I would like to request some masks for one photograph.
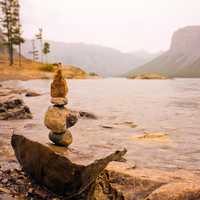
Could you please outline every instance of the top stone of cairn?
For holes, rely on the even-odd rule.
[[[61,69],[58,69],[54,77],[54,79],[52,83],[51,84],[51,94],[52,100],[51,98],[51,103],[57,105],[63,105],[67,104],[67,98],[66,98],[68,91],[67,83],[63,76],[62,71]]]

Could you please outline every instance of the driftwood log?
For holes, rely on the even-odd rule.
[[[110,183],[108,174],[105,169],[109,162],[114,161],[121,161],[126,152],[126,148],[122,151],[118,151],[104,158],[97,160],[93,163],[87,166],[75,164],[67,158],[59,155],[55,153],[47,147],[37,142],[32,141],[20,135],[13,135],[11,141],[12,146],[15,152],[17,158],[24,171],[31,177],[40,184],[46,186],[50,190],[56,193],[65,197],[65,199],[81,200],[123,200],[124,198],[122,194],[112,187]]]

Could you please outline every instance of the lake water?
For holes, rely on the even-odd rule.
[[[83,153],[95,158],[96,154],[100,156],[109,152],[126,147],[129,150],[126,157],[129,163],[135,162],[138,167],[161,168],[169,168],[200,169],[200,79],[184,79],[162,80],[131,80],[119,78],[107,78],[109,79],[87,80],[69,80],[69,96],[68,94],[69,103],[68,107],[77,110],[82,110],[91,112],[98,116],[98,120],[81,119],[71,130],[74,136],[74,142],[71,148],[80,149]],[[29,105],[34,115],[34,120],[15,121],[11,124],[19,131],[26,132],[26,134],[31,134],[40,139],[47,137],[48,131],[43,124],[43,120],[44,114],[50,104],[49,101],[49,92],[50,80],[33,80],[25,82],[15,81],[6,82],[8,84],[33,89],[43,93],[41,97],[25,98],[26,103]],[[133,139],[135,135],[141,135],[145,132],[160,132],[168,135],[168,141],[156,141],[148,140],[142,141]],[[5,126],[12,122],[0,122],[1,127]],[[139,125],[135,128],[130,126],[130,122]],[[108,126],[113,128],[104,128]]]

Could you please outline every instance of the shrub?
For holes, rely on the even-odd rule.
[[[55,70],[55,66],[52,64],[45,64],[41,66],[40,69],[42,71],[50,72],[54,72]]]
[[[89,75],[92,76],[99,76],[94,72],[90,72]]]

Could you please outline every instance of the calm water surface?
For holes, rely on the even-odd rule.
[[[72,80],[68,81],[69,87],[69,107],[76,110],[82,110],[92,112],[98,116],[98,120],[80,120],[71,130],[74,136],[74,141],[72,148],[79,149],[91,156],[102,155],[111,151],[125,147],[128,149],[127,158],[128,162],[135,162],[138,167],[165,168],[173,168],[196,169],[200,169],[200,79],[185,79],[163,80],[131,80],[116,78],[109,79],[89,80]],[[47,137],[48,131],[43,124],[44,113],[49,105],[49,92],[50,80],[34,80],[25,82],[17,81],[9,82],[9,86],[13,84],[21,87],[30,88],[42,92],[43,96],[32,98],[25,98],[25,100],[34,114],[34,119],[21,122],[12,122],[19,127],[23,125],[23,131],[40,139]],[[145,132],[163,132],[169,135],[169,141],[138,141],[133,139],[133,136],[142,134]],[[125,122],[133,122],[139,126],[135,128],[129,127]],[[114,128],[106,129],[101,126],[110,126]]]

